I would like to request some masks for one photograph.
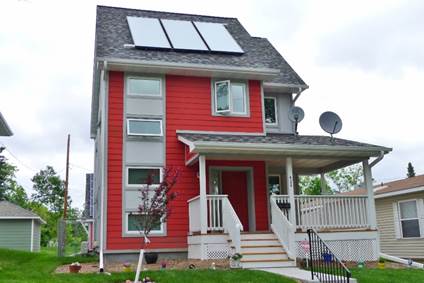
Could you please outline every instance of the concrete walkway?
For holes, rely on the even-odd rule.
[[[311,273],[312,272],[301,269],[295,267],[291,268],[266,268],[256,269],[268,272],[270,272],[276,274],[283,275],[283,276],[298,280],[302,282],[320,282],[317,278],[311,279]],[[357,280],[351,277],[350,282],[353,283],[357,283]],[[328,280],[326,281],[322,281],[325,282],[331,282],[334,280]]]

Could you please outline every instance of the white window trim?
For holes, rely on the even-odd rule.
[[[265,124],[268,126],[277,126],[278,124],[278,115],[277,102],[277,98],[275,97],[266,96],[265,98],[264,96],[264,100],[269,99],[273,100],[275,112],[275,123],[267,123],[266,120],[266,107],[264,102],[264,106]]]
[[[421,233],[421,227],[419,211],[420,211],[418,206],[419,204],[418,199],[407,199],[409,200],[405,200],[399,201],[397,202],[399,227],[401,240],[402,239],[418,239],[422,238]],[[420,234],[420,236],[416,237],[404,237],[403,232],[402,221],[406,221],[407,220],[417,220],[418,222],[418,230]],[[413,202],[411,201],[415,201],[416,209],[417,213],[417,217],[415,218],[402,218],[401,213],[401,209],[400,204],[402,203],[409,202]]]
[[[146,136],[159,137],[163,136],[163,129],[162,120],[156,119],[149,119],[131,118],[127,118],[127,135],[130,136]],[[155,122],[159,122],[160,128],[160,133],[158,134],[138,133],[130,133],[130,122],[132,121],[142,121]]]
[[[231,114],[240,115],[246,115],[247,113],[247,106],[248,108],[247,101],[247,88],[246,83],[238,82],[234,82],[233,84],[230,80],[230,102],[231,100],[230,106]],[[243,112],[235,112],[233,109],[233,105],[232,101],[233,97],[232,96],[231,89],[232,85],[238,85],[242,86],[244,90],[243,97],[243,104],[245,111]]]
[[[232,106],[231,87],[231,81],[229,80],[224,80],[222,81],[215,81],[214,86],[214,99],[215,103],[214,108],[215,113],[220,114],[231,114]],[[223,83],[227,83],[228,85],[228,103],[229,107],[228,110],[218,110],[218,106],[217,89],[217,84],[221,84]]]
[[[281,189],[282,191],[281,179],[281,175],[279,174],[268,174],[268,186],[269,184],[269,177],[278,177],[278,182],[279,184],[280,194],[282,193]]]
[[[128,76],[126,80],[127,86],[127,95],[132,96],[141,97],[145,96],[152,97],[162,97],[162,78],[158,77],[138,76]],[[154,80],[159,81],[159,94],[147,93],[131,93],[130,91],[129,82],[131,79],[136,80]]]
[[[159,179],[159,183],[163,181],[163,168],[161,167],[152,167],[134,166],[127,166],[126,169],[126,187],[131,188],[135,188],[135,187],[139,189],[140,186],[145,186],[148,184],[129,184],[129,170],[132,169],[142,169],[155,170],[159,169],[160,173]],[[156,187],[159,185],[157,184],[152,184],[151,187]]]
[[[140,215],[140,213],[134,212],[125,212],[125,233],[127,234],[134,235],[138,235],[142,236],[143,235],[139,232],[141,231],[129,231],[128,228],[129,227],[128,222],[129,216],[130,214],[135,215]],[[159,230],[152,230],[149,234],[156,235],[164,234],[164,222],[161,222],[161,229]]]

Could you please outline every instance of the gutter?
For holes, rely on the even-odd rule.
[[[379,156],[375,159],[369,164],[370,168],[371,168],[381,161],[384,157],[385,153],[384,151],[381,151]]]
[[[134,72],[141,72],[167,74],[203,76],[219,77],[226,76],[232,78],[247,78],[261,80],[272,79],[278,76],[280,72],[280,69],[266,68],[256,68],[240,67],[221,65],[202,64],[184,63],[178,63],[162,61],[138,60],[132,60],[116,58],[97,58],[98,61],[107,61],[110,70]]]

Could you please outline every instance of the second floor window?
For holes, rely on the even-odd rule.
[[[224,114],[247,115],[247,92],[245,83],[233,82],[227,80],[225,81],[219,81],[215,82],[214,95],[215,113],[220,114]]]
[[[127,91],[128,95],[145,96],[161,96],[161,79],[159,78],[147,77],[128,77],[127,82]]]
[[[129,118],[131,119],[127,119],[127,134],[131,136],[161,136],[163,135],[162,130],[162,121],[160,120],[148,119],[133,119]]]
[[[277,102],[275,97],[265,97],[264,101],[265,117],[265,121],[267,125],[276,125],[278,124],[277,115]]]

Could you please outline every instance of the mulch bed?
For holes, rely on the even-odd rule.
[[[161,263],[166,261],[166,269],[189,269],[189,267],[192,263],[196,269],[206,269],[211,268],[213,262],[216,269],[229,269],[229,260],[225,259],[222,260],[166,260],[159,262],[155,264],[143,264],[142,268],[144,271],[149,270],[157,270],[161,269]],[[81,267],[80,273],[94,273],[98,272],[99,268],[98,263],[81,263],[82,269]],[[124,270],[123,263],[110,263],[105,266],[105,271],[110,272],[123,272]],[[69,273],[69,264],[63,265],[56,268],[55,273]],[[132,263],[131,267],[134,272],[137,267],[137,263]]]

